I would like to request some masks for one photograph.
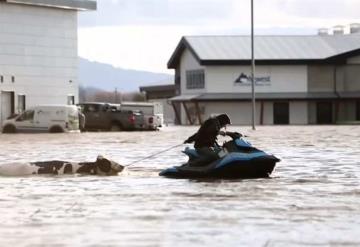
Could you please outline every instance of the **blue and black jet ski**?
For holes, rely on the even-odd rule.
[[[268,154],[254,147],[239,134],[232,137],[232,140],[224,143],[218,159],[207,164],[199,165],[196,161],[202,159],[197,153],[195,149],[188,147],[182,152],[189,156],[189,161],[185,165],[172,167],[161,171],[159,175],[172,178],[265,178],[269,177],[279,159],[273,155]]]

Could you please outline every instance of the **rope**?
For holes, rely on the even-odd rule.
[[[129,164],[124,166],[124,167],[128,167],[133,165],[134,164],[149,158],[151,158],[158,155],[166,152],[170,150],[180,146],[184,144],[182,143],[177,145],[176,145],[161,151],[145,157],[134,161]]]

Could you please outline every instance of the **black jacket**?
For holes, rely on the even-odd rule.
[[[196,133],[188,138],[185,142],[186,143],[190,143],[195,142],[194,146],[197,150],[197,148],[210,147],[214,147],[216,143],[217,137],[221,128],[219,121],[215,118],[209,118],[203,123],[197,133]]]

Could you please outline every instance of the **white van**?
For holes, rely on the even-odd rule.
[[[79,110],[77,106],[73,105],[41,105],[30,108],[21,114],[7,120],[3,122],[2,129],[2,133],[31,132],[31,133],[38,132],[48,132],[52,133],[71,132],[79,132]]]

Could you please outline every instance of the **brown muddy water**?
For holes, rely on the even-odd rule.
[[[169,179],[158,176],[159,171],[167,167],[184,163],[187,157],[181,153],[181,146],[135,164],[117,176],[110,177],[69,175],[65,176],[0,177],[0,246],[234,246],[360,246],[360,126],[318,126],[260,127],[255,132],[246,127],[235,127],[228,128],[246,134],[253,145],[277,156],[282,160],[277,166],[270,179],[228,180],[189,180]],[[93,161],[99,153],[124,165],[179,144],[197,129],[197,127],[167,127],[157,132],[82,133],[74,134],[30,134],[0,135],[0,164],[17,161],[22,162],[58,159],[73,161]]]

